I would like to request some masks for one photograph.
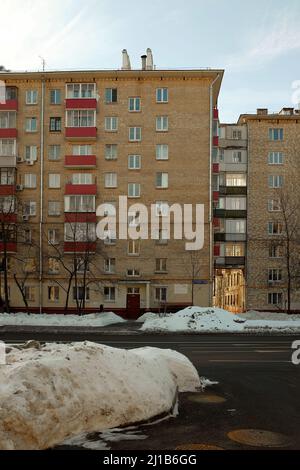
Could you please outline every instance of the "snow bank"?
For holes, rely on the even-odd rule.
[[[175,403],[178,390],[193,389],[199,382],[192,364],[180,354],[170,351],[159,354],[159,350],[150,348],[139,350],[127,351],[89,342],[64,345],[60,344],[47,344],[39,349],[32,348],[20,350],[14,348],[7,356],[7,365],[0,368],[0,449],[45,449],[62,442],[67,438],[86,432],[100,431],[146,420],[170,411]],[[184,378],[178,375],[184,370]]]
[[[145,322],[147,320],[152,319],[159,318],[159,314],[151,312],[146,312],[137,319],[136,322],[141,323]]]
[[[77,315],[51,314],[29,314],[22,312],[14,314],[8,314],[6,313],[0,314],[0,325],[15,325],[48,326],[89,326],[102,327],[108,325],[124,322],[126,321],[113,312],[109,312],[93,313],[81,316]]]
[[[286,315],[280,319],[274,315],[270,320],[266,313],[263,319],[256,320],[248,319],[246,315],[235,315],[225,310],[217,308],[188,307],[173,314],[168,314],[162,318],[159,317],[146,319],[141,328],[142,331],[175,332],[198,333],[213,333],[217,332],[240,333],[252,333],[269,332],[274,333],[278,332],[283,333],[293,333],[300,332],[300,316],[292,316]],[[252,313],[249,318],[256,316]]]

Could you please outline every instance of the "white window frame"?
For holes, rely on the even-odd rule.
[[[283,152],[269,152],[268,157],[268,164],[271,165],[282,165],[283,163]]]
[[[72,155],[75,156],[83,156],[92,155],[92,145],[90,144],[80,144],[78,145],[73,145],[72,148]]]
[[[129,127],[129,141],[132,142],[140,142],[142,139],[142,127],[138,126],[133,126]]]
[[[85,128],[96,127],[96,110],[88,109],[83,109],[75,110],[77,109],[73,109],[71,110],[67,110],[66,113],[66,127],[69,128]]]
[[[25,173],[24,176],[24,187],[27,189],[33,189],[37,187],[37,176],[38,175],[34,174]]]
[[[61,186],[61,176],[62,175],[58,174],[49,173],[48,176],[48,188],[51,189],[59,189]]]
[[[59,244],[59,238],[58,233],[59,235],[59,230],[57,229],[48,229],[48,244],[51,245],[55,245]]]
[[[104,298],[105,302],[115,302],[116,300],[116,290],[115,286],[105,286],[104,289]]]
[[[48,216],[60,216],[61,214],[61,202],[59,201],[48,201]],[[52,204],[52,209],[51,207]],[[54,211],[53,209],[54,207]]]
[[[268,185],[270,189],[275,189],[282,188],[284,180],[282,175],[269,175],[268,178]]]
[[[162,116],[157,116],[156,119],[156,131],[159,132],[167,132],[169,129],[169,125],[168,116],[164,116],[166,115]]]
[[[107,274],[115,274],[116,270],[116,258],[107,258],[105,259],[104,260],[104,272]]]
[[[105,160],[117,160],[118,156],[118,145],[116,144],[105,144]]]
[[[71,179],[72,186],[73,185],[88,185],[93,184],[93,174],[89,173],[73,173]]]
[[[168,103],[169,93],[169,91],[167,87],[161,87],[156,89],[156,102],[159,103]]]
[[[105,173],[104,178],[104,184],[105,188],[116,188],[117,186],[117,173],[115,172],[108,172],[110,173]]]
[[[17,152],[17,144],[16,139],[0,139],[0,156],[16,156]]]
[[[169,148],[168,144],[157,144],[156,147],[156,160],[160,160],[164,161],[169,159]]]
[[[128,100],[128,111],[131,112],[140,112],[141,110],[141,97],[137,97],[139,96],[135,97],[129,97]],[[132,107],[131,105],[132,103]]]
[[[29,146],[25,146],[24,155],[24,160],[30,162],[38,161],[37,160],[37,154],[38,150],[37,146],[33,145],[27,145]]]
[[[167,172],[157,172],[156,175],[156,188],[159,189],[167,189],[169,186],[169,176]],[[162,179],[161,180],[161,182],[159,184],[158,178]]]
[[[128,183],[128,197],[131,198],[139,198],[141,194],[141,187],[140,183]]]
[[[156,286],[155,289],[155,301],[158,302],[162,303],[166,303],[168,298],[168,290],[167,286]],[[163,292],[165,292],[165,295],[162,295]]]
[[[96,83],[67,83],[66,86],[66,98],[69,99],[95,99],[96,97]],[[85,95],[84,88],[90,88],[92,92],[89,92],[90,96]],[[75,86],[78,90],[78,94],[77,91],[75,94],[74,90]]]
[[[105,131],[108,132],[117,132],[118,130],[118,117],[116,116],[109,116],[105,117]]]
[[[53,144],[55,145],[49,145],[48,152],[48,160],[51,161],[59,161],[61,157],[61,145],[57,144]]]
[[[90,213],[95,212],[95,196],[93,195],[68,195],[64,197],[64,211],[68,213]],[[83,201],[89,201],[89,204],[86,207],[86,202]],[[75,204],[75,209],[73,209],[73,200]],[[93,203],[91,205],[90,202],[91,202]]]
[[[27,117],[25,120],[25,131],[28,133],[34,133],[38,131],[38,119],[35,117]],[[31,125],[34,123],[35,123],[35,126]]]
[[[141,169],[141,155],[135,154],[130,154],[132,155],[128,155],[128,169],[131,170],[137,170]]]
[[[62,96],[61,89],[50,89],[50,105],[60,105],[62,100]],[[52,96],[54,96],[54,100],[52,102]],[[60,97],[59,98],[59,99],[56,98]]]
[[[38,90],[26,90],[26,105],[36,105],[38,102]]]
[[[17,126],[17,113],[14,111],[0,111],[0,129],[9,129],[16,128]]]

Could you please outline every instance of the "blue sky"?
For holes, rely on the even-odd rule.
[[[2,24],[0,30],[0,62],[10,69],[35,70],[40,68],[40,56],[45,57],[47,69],[119,68],[121,64],[121,49],[126,48],[130,55],[132,66],[140,68],[140,55],[150,46],[152,50],[157,68],[195,68],[202,67],[225,68],[225,75],[219,103],[221,121],[234,122],[242,112],[254,112],[257,107],[267,107],[272,111],[277,111],[283,106],[291,106],[293,94],[292,83],[300,79],[300,0],[253,0],[248,2],[237,0],[150,0],[64,0],[0,0],[0,16]]]

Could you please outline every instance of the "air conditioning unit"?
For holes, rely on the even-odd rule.
[[[23,221],[28,221],[29,219],[29,215],[23,215],[22,219],[23,217]]]
[[[26,162],[27,165],[33,166],[34,165],[34,161],[28,160]]]
[[[16,190],[19,191],[23,190],[23,185],[21,184],[17,184],[16,186]]]
[[[17,161],[18,163],[22,163],[24,161],[22,157],[17,157]]]

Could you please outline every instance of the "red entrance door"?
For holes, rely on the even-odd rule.
[[[140,313],[140,294],[127,294],[127,318],[132,319],[136,319],[139,317]]]

